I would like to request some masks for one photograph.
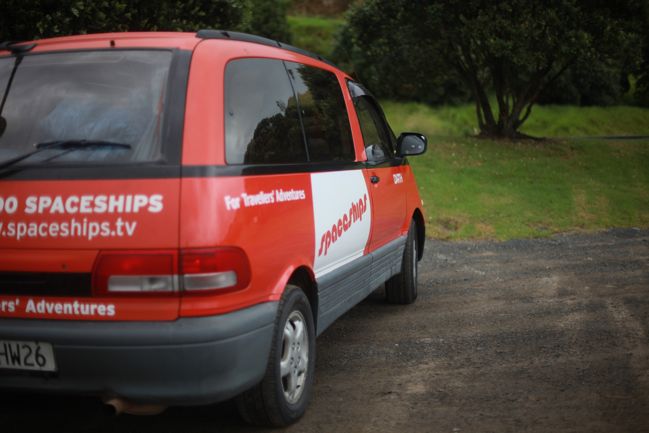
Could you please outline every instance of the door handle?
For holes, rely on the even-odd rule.
[[[375,184],[379,182],[380,180],[380,178],[378,176],[374,175],[373,174],[370,178],[371,183]]]

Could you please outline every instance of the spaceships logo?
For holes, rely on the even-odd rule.
[[[348,230],[357,222],[362,220],[364,215],[367,211],[367,194],[364,194],[362,198],[355,202],[352,202],[350,206],[349,211],[344,214],[322,235],[319,249],[318,256],[327,255],[328,252],[331,245],[341,239]]]

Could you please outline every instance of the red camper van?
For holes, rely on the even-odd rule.
[[[421,202],[407,156],[425,152],[426,138],[413,132],[394,136],[377,102],[363,86],[317,55],[271,40],[235,32],[204,30],[194,33],[124,33],[76,36],[0,45],[0,377],[0,389],[98,395],[121,412],[150,412],[168,405],[206,404],[235,397],[245,420],[264,425],[287,425],[304,414],[313,386],[316,336],[384,282],[388,302],[408,304],[417,297],[417,265],[424,248],[424,221]]]

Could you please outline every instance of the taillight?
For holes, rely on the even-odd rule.
[[[233,247],[222,247],[210,249],[189,249],[181,250],[179,255],[177,250],[132,251],[109,251],[101,252],[96,260],[93,272],[93,294],[100,295],[141,294],[172,294],[181,291],[192,293],[201,293],[213,291],[231,291],[246,288],[250,281],[250,266],[246,255],[241,249]]]
[[[181,268],[183,285],[185,292],[201,292],[215,290],[237,290],[245,288],[250,283],[250,266],[246,255],[241,249],[233,247],[222,247],[213,249],[189,249],[181,251]]]
[[[179,291],[177,272],[177,251],[112,251],[100,253],[96,261],[93,273],[93,292],[98,295],[115,294],[170,294]]]

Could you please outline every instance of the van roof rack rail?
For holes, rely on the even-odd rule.
[[[245,33],[225,30],[203,29],[196,33],[196,38],[207,39],[216,39],[231,40],[255,43],[268,46],[277,47],[313,58],[324,62],[334,67],[338,67],[334,63],[317,54],[308,51],[279,41],[263,37]]]
[[[29,51],[33,49],[38,44],[34,43],[30,44],[26,44],[22,41],[4,41],[0,43],[0,51],[9,51],[13,54],[21,54]]]

